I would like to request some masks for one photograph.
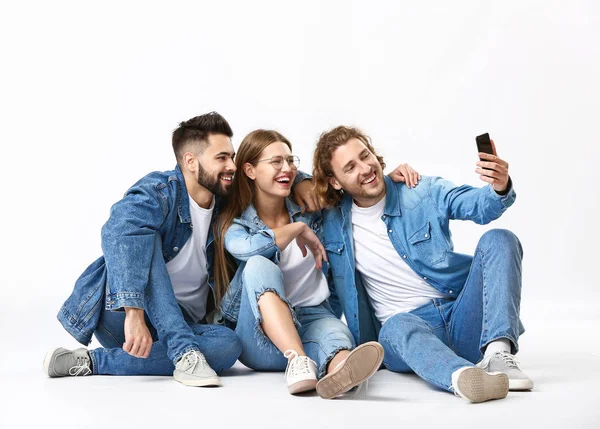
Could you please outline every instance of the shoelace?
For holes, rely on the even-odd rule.
[[[519,369],[518,363],[519,364],[520,363],[518,359],[513,355],[507,352],[498,352],[495,354],[499,355],[505,365],[510,368],[514,368]]]
[[[283,354],[288,360],[288,364],[286,370],[286,375],[290,371],[294,375],[301,373],[307,373],[311,372],[309,365],[310,359],[306,356],[299,356],[297,352],[293,350],[288,350]]]
[[[205,364],[207,364],[206,360],[204,356],[201,352],[196,351],[192,351],[185,354],[185,360],[189,363],[189,367],[184,372],[194,372],[197,366],[200,365],[201,369],[205,369]]]
[[[84,376],[88,375],[92,372],[90,368],[90,362],[89,358],[85,357],[76,357],[76,365],[69,369],[69,375],[74,376]]]

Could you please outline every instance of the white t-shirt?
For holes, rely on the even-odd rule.
[[[307,254],[304,258],[300,250],[295,239],[281,252],[279,267],[283,274],[284,289],[286,293],[286,297],[290,302],[293,307],[303,307],[319,305],[328,298],[330,294],[327,281],[322,271],[316,268],[314,258],[312,252],[307,247]]]
[[[215,202],[214,199],[209,209],[203,209],[189,196],[191,218],[193,229],[192,234],[177,256],[166,264],[176,298],[178,302],[196,322],[201,321],[206,314],[207,299],[209,291],[206,252],[206,244]]]
[[[384,212],[386,197],[372,207],[362,208],[353,203],[352,210],[352,219],[356,266],[362,277],[371,304],[374,309],[376,316],[382,324],[389,318],[398,313],[411,311],[425,304],[434,298],[442,298],[446,296],[434,288],[416,274],[398,253],[394,247],[388,235],[386,225],[381,218]]]

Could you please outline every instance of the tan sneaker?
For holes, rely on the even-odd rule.
[[[455,394],[471,402],[476,403],[497,399],[501,399],[507,396],[509,389],[509,380],[507,375],[502,373],[489,373],[478,367],[464,367],[455,371],[452,375],[452,385]]]
[[[383,360],[384,354],[383,346],[376,342],[367,342],[352,350],[346,359],[339,364],[329,373],[318,382],[316,388],[318,395],[325,399],[330,399],[340,395],[346,392],[370,378],[379,368]]]

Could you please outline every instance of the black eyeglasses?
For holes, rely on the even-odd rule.
[[[272,165],[274,169],[278,170],[282,169],[284,161],[286,161],[292,170],[297,170],[299,166],[300,161],[299,157],[293,155],[285,157],[278,155],[267,159],[258,160],[257,162],[268,162]]]

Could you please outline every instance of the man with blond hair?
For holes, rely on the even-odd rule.
[[[487,224],[501,216],[516,199],[506,162],[497,156],[493,143],[494,155],[480,153],[476,171],[488,186],[481,188],[455,185],[439,177],[423,177],[416,188],[394,182],[383,175],[384,161],[375,151],[368,137],[356,128],[340,126],[320,135],[314,155],[314,183],[322,205],[330,208],[324,212],[324,241],[339,302],[331,305],[343,312],[357,344],[377,339],[385,349],[384,365],[390,370],[397,372],[414,372],[430,383],[473,402],[504,398],[510,390],[527,390],[533,388],[533,381],[521,371],[514,356],[518,350],[518,337],[524,330],[519,318],[522,250],[519,239],[509,230],[493,229],[482,235],[473,257],[454,252],[449,225],[451,219],[471,220],[479,224]]]

